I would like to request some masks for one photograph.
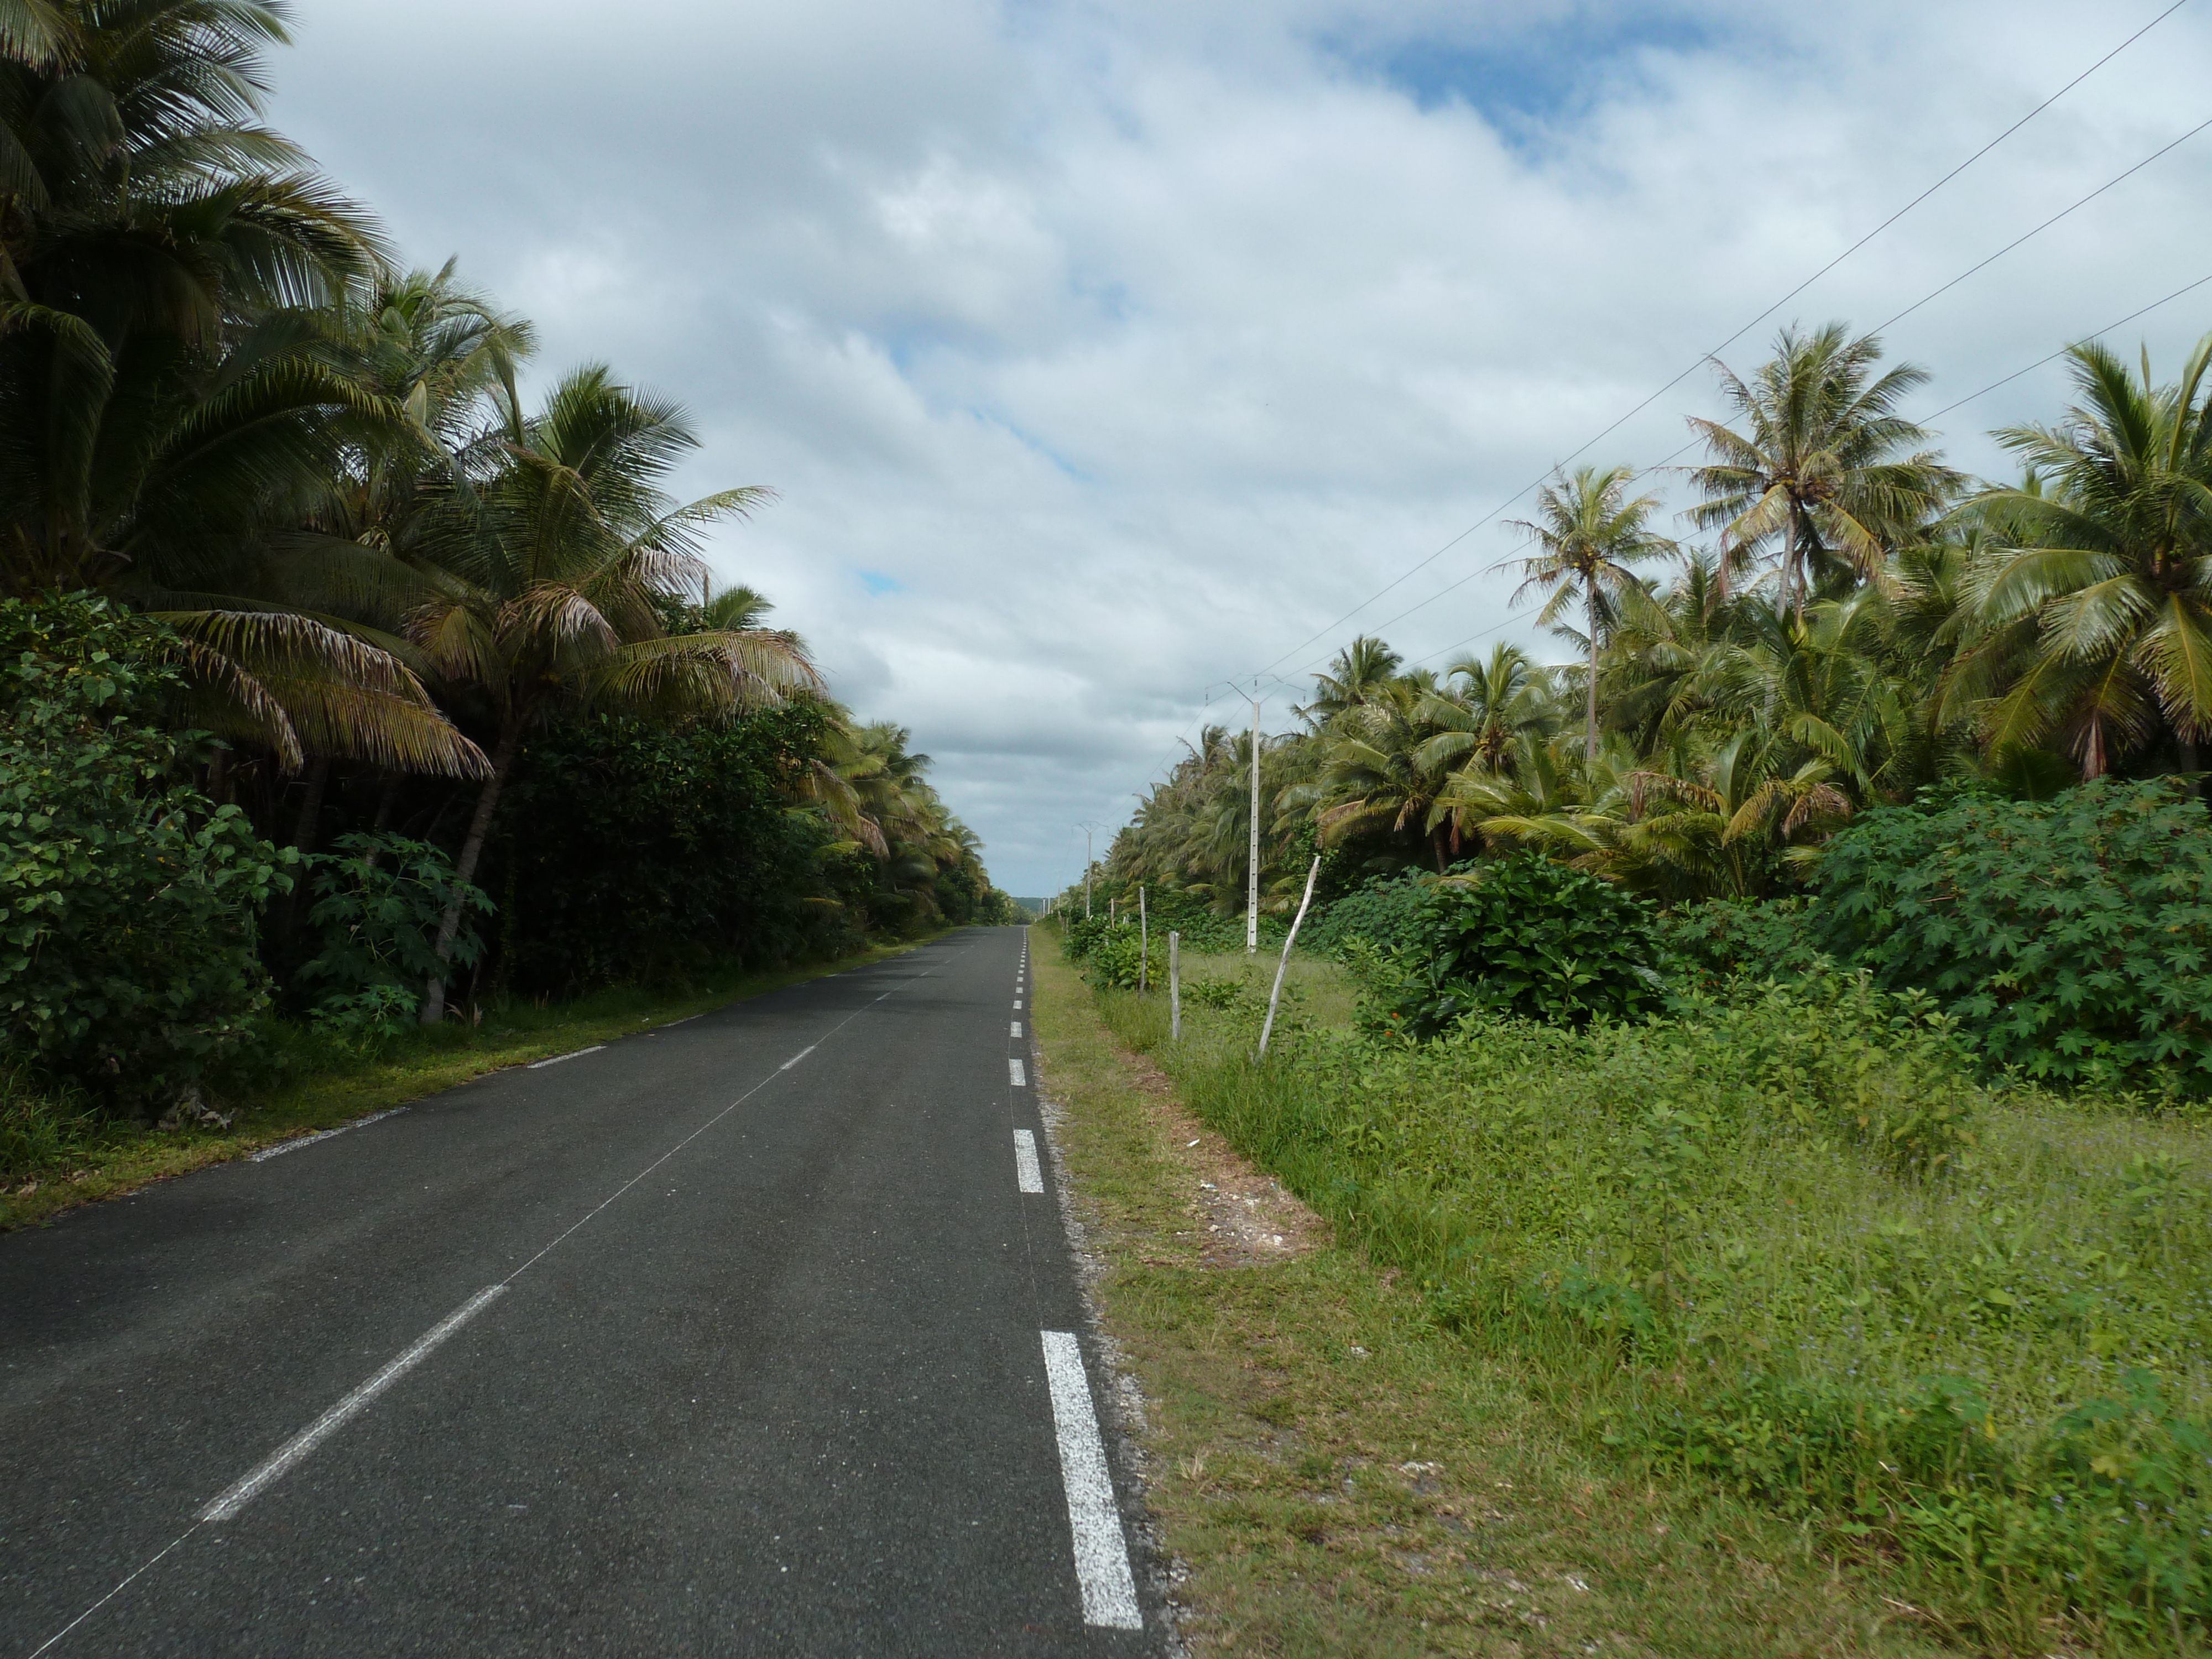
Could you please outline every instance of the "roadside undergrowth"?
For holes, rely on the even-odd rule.
[[[477,1024],[453,1020],[428,1032],[410,1028],[369,1048],[349,1048],[297,1027],[281,1028],[272,1045],[278,1060],[273,1082],[155,1126],[115,1120],[33,1091],[18,1072],[0,1074],[0,1231],[35,1224],[81,1204],[124,1194],[151,1182],[236,1158],[281,1139],[343,1124],[364,1115],[428,1097],[487,1073],[542,1059],[904,953],[930,941],[931,935],[785,970],[724,975],[672,990],[624,986],[544,1008],[520,1001],[489,1008]]]
[[[1267,1062],[1255,1065],[1253,1011],[1236,1002],[1190,1011],[1178,1044],[1157,1000],[1102,988],[1095,1003],[1109,1027],[1168,1074],[1200,1117],[1310,1204],[1415,1294],[1417,1316],[1482,1360],[1508,1363],[1574,1443],[1677,1492],[1729,1498],[1786,1526],[1956,1640],[1990,1652],[2199,1653],[2212,1612],[2212,1195],[2204,1127],[1977,1085],[1957,1061],[1952,1032],[1923,1005],[1839,978],[1822,987],[1737,987],[1654,1023],[1575,1030],[1491,1018],[1421,1044],[1295,1018]]]
[[[1109,1026],[1048,929],[1032,929],[1036,1031],[1073,1194],[1105,1271],[1096,1288],[1103,1318],[1146,1391],[1151,1504],[1175,1568],[1182,1637],[1194,1653],[1334,1656],[1607,1654],[1683,1656],[1776,1654],[1929,1655],[1947,1650],[1932,1615],[1846,1575],[1818,1532],[1707,1482],[1657,1479],[1594,1441],[1557,1398],[1559,1382],[1509,1344],[1488,1345],[1437,1319],[1431,1296],[1369,1250],[1358,1232],[1316,1229],[1279,1259],[1225,1267],[1209,1255],[1201,1187],[1236,1156],[1209,1113],[1200,1128]],[[1246,1165],[1240,1178],[1265,1187],[1269,1176]],[[1157,1004],[1116,997],[1115,1013]]]

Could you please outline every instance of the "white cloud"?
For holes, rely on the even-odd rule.
[[[1301,0],[1293,4],[733,4],[641,0],[620,14],[522,0],[306,0],[296,50],[278,58],[276,118],[378,209],[416,260],[447,257],[542,325],[545,369],[598,357],[690,404],[708,441],[690,483],[773,483],[780,503],[718,544],[724,574],[769,590],[860,711],[908,724],[1007,887],[1038,892],[1078,867],[1077,818],[1118,819],[1218,679],[1267,664],[1465,528],[1676,373],[2154,14],[2154,7],[1963,6],[1492,5]],[[1747,365],[1784,319],[1881,320],[2191,125],[2212,49],[2212,26],[2184,11],[1724,354]],[[2186,145],[1895,327],[1894,349],[1936,370],[1930,410],[2211,270],[2211,137]],[[1283,667],[1285,673],[1514,550],[1492,523]],[[1507,579],[1481,575],[1387,631],[1418,655],[1503,621]],[[1996,469],[1985,426],[2055,410],[2061,380],[2047,368],[1946,419],[1955,459]],[[1598,445],[1590,458],[1655,462],[1682,442],[1681,415],[1710,401],[1700,372]],[[2211,287],[2123,332],[2170,363],[2212,317]]]

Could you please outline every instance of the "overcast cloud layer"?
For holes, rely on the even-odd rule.
[[[2161,10],[2167,2],[1926,5],[1285,3],[665,0],[298,0],[297,46],[277,55],[276,116],[427,265],[447,258],[542,328],[541,374],[592,358],[689,404],[707,441],[687,485],[773,484],[781,500],[717,544],[719,574],[769,591],[859,714],[905,722],[1008,890],[1042,894],[1079,871],[1082,819],[1115,824],[1204,718],[1235,707],[1215,683],[1267,669],[1298,681],[1363,627],[1420,659],[1504,636],[1560,653],[1505,610],[1517,503],[1337,629],[1330,623],[1493,511]],[[1878,325],[2211,115],[2212,0],[2194,0],[1722,356],[1747,369],[1783,320]],[[2190,141],[1885,331],[1893,353],[1931,368],[1926,415],[2212,271],[2212,131]],[[2057,411],[2063,379],[2046,366],[1937,421],[1958,465],[2001,472],[1988,428]],[[1583,457],[1650,465],[1680,447],[1686,412],[1717,412],[1700,370]],[[2113,336],[2167,372],[2212,320],[2211,283]],[[1290,692],[1273,686],[1270,724],[1287,726]]]

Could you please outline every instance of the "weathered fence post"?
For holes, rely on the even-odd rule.
[[[1310,902],[1317,878],[1321,858],[1316,854],[1310,869],[1302,900],[1285,941],[1271,994],[1267,1012],[1259,1044],[1259,1055],[1264,1057],[1274,1023],[1291,951]]]
[[[1169,965],[1171,1023],[1171,1040],[1179,1042],[1181,1032],[1181,1015],[1179,986],[1179,931],[1171,930],[1169,936]]]

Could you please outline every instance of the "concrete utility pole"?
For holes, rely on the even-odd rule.
[[[1086,858],[1084,876],[1085,915],[1086,921],[1092,917],[1092,836],[1094,826],[1086,823],[1075,826],[1084,829],[1086,839]]]
[[[1260,720],[1261,701],[1255,694],[1251,699],[1253,712],[1250,742],[1250,817],[1249,852],[1247,953],[1256,955],[1258,938],[1258,910],[1260,882],[1261,746]]]

